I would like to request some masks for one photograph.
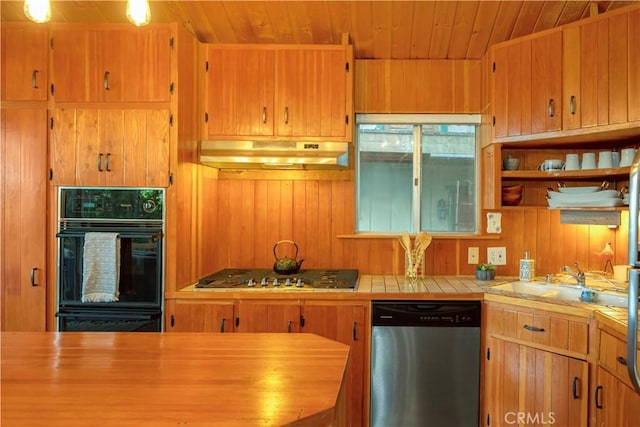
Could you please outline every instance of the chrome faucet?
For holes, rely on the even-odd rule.
[[[568,266],[562,266],[561,269],[562,271],[567,273],[573,277],[577,282],[578,287],[584,287],[585,285],[585,273],[580,270],[578,262],[577,261],[574,265],[574,266],[577,271],[577,273]]]

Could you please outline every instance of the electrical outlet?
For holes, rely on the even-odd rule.
[[[468,264],[478,264],[479,262],[479,248],[477,247],[469,247],[468,250]]]
[[[488,262],[494,265],[506,265],[506,247],[488,247],[487,250],[487,256]]]

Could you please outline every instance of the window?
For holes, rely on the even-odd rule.
[[[356,196],[357,216],[356,232],[408,232],[426,231],[447,234],[475,234],[478,229],[478,178],[476,128],[480,121],[479,115],[387,115],[370,114],[357,116],[357,146],[356,161],[357,187]]]

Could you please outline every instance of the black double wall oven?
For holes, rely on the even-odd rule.
[[[160,188],[95,188],[61,187],[59,191],[58,242],[57,319],[58,331],[162,331],[164,269],[165,191]]]

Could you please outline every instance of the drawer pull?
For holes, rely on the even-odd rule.
[[[225,332],[224,327],[225,329],[225,324],[226,318],[222,318],[220,324],[220,332],[223,333]]]
[[[627,362],[625,358],[622,356],[617,356],[616,360],[618,360],[616,361],[624,366],[627,366]]]
[[[354,321],[352,327],[352,339],[353,341],[357,341],[358,340],[357,333],[357,322]]]
[[[34,287],[38,286],[36,282],[35,276],[36,272],[38,269],[37,267],[33,267],[31,270],[30,275],[30,282],[33,287]]]
[[[543,332],[546,330],[543,328],[541,328],[525,324],[523,327],[527,330],[533,332]]]
[[[288,321],[287,332],[290,333],[292,332],[292,321],[290,320]]]
[[[601,402],[601,396],[603,388],[603,387],[604,386],[600,385],[596,387],[595,394],[595,405],[597,409],[602,409],[603,407],[602,403]]]
[[[553,118],[555,114],[554,98],[550,98],[548,104],[548,116],[551,118]]]
[[[579,399],[578,388],[579,377],[575,377],[573,378],[572,387],[572,394],[574,399]]]
[[[33,70],[32,75],[32,88],[35,89],[39,89],[37,82],[37,76],[39,72],[38,70]]]

